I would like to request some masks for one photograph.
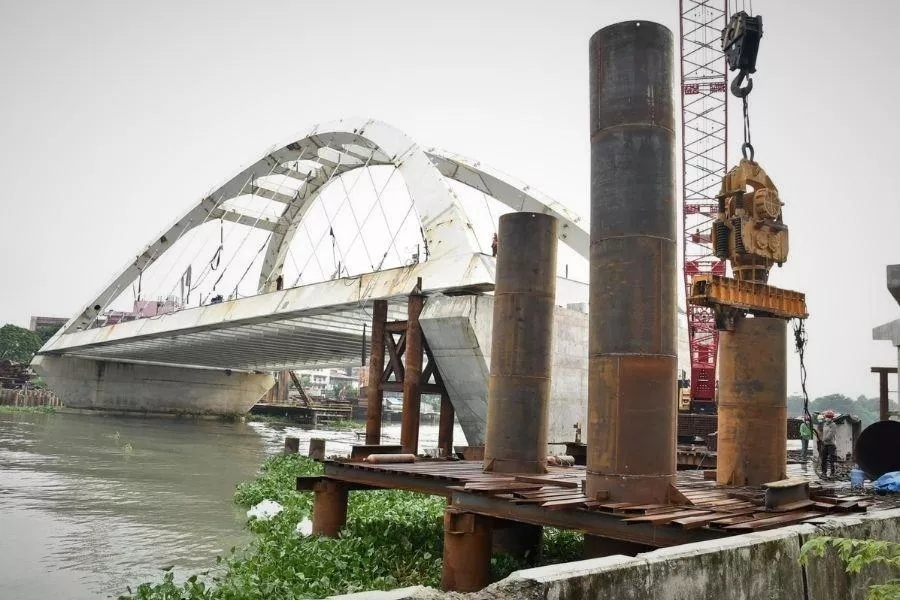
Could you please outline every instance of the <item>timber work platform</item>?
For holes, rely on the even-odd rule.
[[[483,464],[479,461],[423,461],[410,464],[377,464],[325,461],[323,476],[297,478],[297,490],[321,492],[326,488],[348,490],[389,488],[448,497],[448,510],[529,524],[577,530],[592,535],[656,547],[668,546],[800,523],[831,513],[863,511],[874,502],[871,497],[850,494],[812,483],[807,498],[776,503],[767,508],[765,491],[758,488],[737,488],[717,486],[715,481],[705,480],[702,471],[683,471],[678,473],[674,503],[641,505],[587,498],[583,493],[584,468],[551,468],[547,475],[506,476],[482,472]],[[810,485],[808,480],[792,479],[796,484]]]

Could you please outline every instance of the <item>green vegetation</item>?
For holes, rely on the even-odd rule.
[[[338,419],[331,421],[324,422],[317,428],[326,430],[343,431],[351,431],[365,428],[365,423],[351,420]]]
[[[55,335],[57,331],[62,328],[62,325],[43,325],[37,327],[36,332],[41,340],[41,345],[45,344],[48,341]]]
[[[53,414],[57,412],[56,407],[50,406],[22,406],[0,405],[0,414],[5,413],[21,413],[44,414]]]
[[[28,364],[43,344],[42,338],[39,334],[28,329],[21,328],[11,324],[7,324],[0,328],[0,360],[7,359],[19,363]]]
[[[161,582],[142,584],[119,600],[284,600],[317,597],[373,589],[385,589],[418,584],[436,586],[440,583],[441,571],[443,498],[398,491],[363,491],[350,493],[347,526],[343,535],[336,539],[300,535],[296,532],[297,524],[311,516],[312,494],[294,492],[296,476],[321,474],[320,464],[300,455],[288,454],[268,458],[256,480],[238,486],[234,499],[238,505],[249,507],[267,499],[279,502],[285,509],[269,521],[251,520],[248,525],[257,537],[247,548],[218,559],[219,569],[212,573],[193,575],[181,584],[177,583],[171,570],[165,573]],[[547,528],[544,536],[541,565],[577,559],[581,546],[581,535]],[[524,565],[508,557],[494,557],[493,574],[498,579]]]
[[[802,564],[807,565],[812,557],[822,557],[831,551],[835,552],[844,564],[847,573],[859,574],[865,567],[873,565],[884,565],[895,571],[900,569],[900,544],[876,540],[865,540],[824,536],[810,539],[802,546],[800,560]],[[894,578],[882,584],[869,585],[867,591],[867,600],[900,600],[900,578]]]
[[[841,394],[830,394],[810,401],[809,408],[810,412],[820,412],[828,409],[832,409],[839,413],[855,415],[861,419],[863,428],[879,420],[878,403],[878,398],[867,398],[861,395],[855,400]],[[793,416],[801,416],[803,412],[803,396],[788,396],[788,415]]]

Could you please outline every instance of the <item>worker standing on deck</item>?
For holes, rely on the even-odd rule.
[[[809,417],[805,415],[800,425],[799,432],[801,443],[801,461],[805,469],[807,459],[809,443],[812,436],[812,431],[809,422]]]
[[[833,421],[834,415],[834,411],[828,410],[823,413],[824,419],[821,438],[822,447],[820,455],[821,459],[821,477],[829,477],[828,468],[830,465],[830,476],[833,477],[835,473],[836,451],[836,426]]]

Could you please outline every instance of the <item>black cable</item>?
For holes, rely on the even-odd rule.
[[[808,422],[810,429],[817,441],[817,447],[821,442],[821,438],[818,431],[814,425],[812,416],[809,410],[809,398],[806,385],[807,373],[805,362],[805,349],[808,341],[804,319],[796,319],[793,326],[795,339],[795,349],[798,354],[800,363],[800,368],[801,388],[804,400],[803,412]],[[814,460],[813,467],[818,476],[823,479],[825,474],[820,473]]]

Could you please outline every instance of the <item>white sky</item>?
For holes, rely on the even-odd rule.
[[[71,316],[152,238],[210,189],[273,146],[317,123],[354,115],[371,116],[395,125],[425,147],[434,145],[472,157],[523,180],[585,215],[589,212],[588,38],[598,28],[624,19],[653,19],[677,31],[678,0],[509,1],[436,3],[417,1],[271,2],[0,1],[0,177],[5,190],[0,219],[0,321],[26,325],[32,314]],[[898,308],[885,289],[885,264],[900,262],[900,200],[890,184],[900,131],[896,110],[897,82],[889,76],[900,4],[878,0],[807,2],[755,0],[753,8],[764,16],[765,31],[750,104],[757,158],[779,185],[791,234],[791,260],[772,276],[772,284],[806,292],[810,309],[808,362],[810,393],[876,394],[870,365],[896,365],[895,348],[871,339],[871,328],[898,316]],[[737,101],[732,103],[730,156],[737,157],[741,132]],[[789,392],[800,389],[792,357]]]

